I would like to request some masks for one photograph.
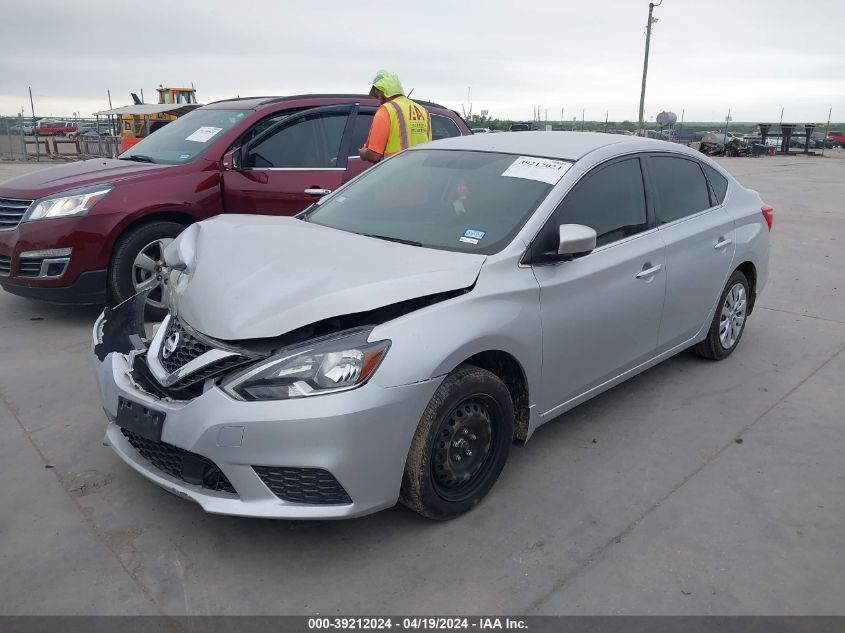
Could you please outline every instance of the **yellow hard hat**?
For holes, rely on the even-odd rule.
[[[386,70],[381,69],[373,79],[372,86],[382,92],[386,98],[404,94],[404,90],[397,74]]]

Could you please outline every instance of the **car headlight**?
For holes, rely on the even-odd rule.
[[[112,184],[106,184],[63,192],[34,201],[24,216],[23,221],[82,215],[87,214],[93,206],[115,188]]]
[[[278,400],[314,396],[348,390],[361,386],[373,375],[389,349],[390,341],[366,342],[371,329],[359,329],[328,337],[314,340],[294,348],[289,348],[235,375],[222,384],[222,388],[230,395],[240,400],[255,401]]]

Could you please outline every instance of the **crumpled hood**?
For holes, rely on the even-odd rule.
[[[101,183],[114,182],[141,175],[166,169],[173,169],[172,165],[155,164],[106,158],[100,158],[69,163],[31,172],[3,182],[0,186],[0,196],[14,198],[35,199],[55,193]]]
[[[274,337],[327,318],[367,311],[414,298],[470,287],[475,282],[486,257],[481,255],[458,253],[405,245],[320,226],[293,218],[243,215],[223,215],[191,226],[165,250],[168,265],[186,269],[172,289],[179,317],[202,334],[223,340]]]

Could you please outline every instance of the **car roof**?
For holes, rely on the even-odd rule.
[[[360,102],[367,105],[377,105],[377,100],[367,94],[341,93],[327,93],[323,94],[308,94],[284,96],[267,96],[245,97],[216,101],[204,106],[204,108],[223,109],[235,108],[254,109],[271,106],[283,103],[300,101],[313,102],[326,101],[326,105],[333,105],[337,103],[354,102]],[[436,103],[414,99],[415,102],[426,107],[430,107],[448,110],[448,108]]]
[[[612,145],[619,146],[620,150],[638,151],[659,150],[672,151],[680,147],[666,141],[632,136],[600,133],[551,131],[524,131],[494,135],[484,134],[443,139],[423,146],[427,148],[450,149],[497,152],[576,161],[595,150]]]

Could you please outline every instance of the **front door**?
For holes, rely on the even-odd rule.
[[[633,157],[605,163],[583,178],[561,203],[544,230],[552,236],[560,224],[580,224],[590,226],[597,231],[597,248],[591,254],[569,261],[533,266],[540,287],[542,334],[542,392],[540,399],[543,414],[550,414],[575,398],[651,358],[655,353],[665,291],[665,246],[647,211],[640,159]]]
[[[341,185],[344,181],[347,163],[348,127],[349,116],[354,106],[331,106],[311,110],[289,117],[260,134],[243,149],[240,169],[225,171],[223,175],[223,195],[225,211],[229,213],[255,213],[279,215],[294,215]]]

